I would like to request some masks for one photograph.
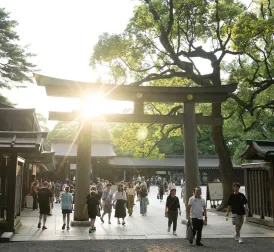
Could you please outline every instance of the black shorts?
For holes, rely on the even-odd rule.
[[[71,214],[72,212],[72,210],[66,209],[62,209],[62,214]]]
[[[96,219],[96,215],[89,215],[90,220],[91,219],[95,219],[94,220]]]
[[[50,215],[50,206],[48,205],[39,205],[40,214],[46,215]]]

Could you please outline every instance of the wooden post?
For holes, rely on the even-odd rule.
[[[84,221],[89,220],[84,217],[83,212],[84,207],[86,202],[86,197],[90,191],[90,179],[91,157],[91,128],[92,126],[91,121],[83,121],[79,128],[80,131],[78,136],[77,147],[76,173],[75,196],[75,204],[74,221]]]
[[[7,197],[7,220],[8,224],[7,231],[10,232],[14,232],[15,209],[15,197],[16,183],[16,179],[17,159],[17,155],[16,153],[12,153],[10,162],[8,162],[7,177],[8,182]]]
[[[185,177],[185,188],[186,194],[185,201],[186,205],[188,201],[191,196],[192,196],[193,188],[199,186],[199,179],[198,160],[197,137],[196,129],[195,112],[195,102],[185,102],[184,105],[184,145]]]

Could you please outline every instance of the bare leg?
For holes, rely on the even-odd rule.
[[[63,223],[65,226],[66,222],[66,214],[63,214]]]
[[[93,219],[91,219],[90,224],[91,229],[93,227],[94,227],[95,220]]]
[[[45,227],[46,222],[47,218],[47,215],[43,215],[43,226]]]
[[[67,228],[69,228],[70,222],[70,214],[68,212],[67,217]]]

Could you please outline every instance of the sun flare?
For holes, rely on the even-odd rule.
[[[90,95],[85,98],[84,99],[82,103],[81,113],[84,118],[94,117],[102,115],[105,111],[106,105],[106,100],[103,94],[99,93],[100,94],[94,94]]]

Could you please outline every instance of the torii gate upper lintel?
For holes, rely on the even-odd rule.
[[[134,110],[133,114],[117,114],[105,115],[102,117],[91,118],[93,122],[118,122],[147,123],[184,124],[184,143],[186,194],[187,199],[192,196],[192,189],[199,185],[198,154],[196,128],[196,124],[217,125],[221,125],[223,121],[222,118],[210,116],[204,116],[200,114],[195,114],[195,103],[223,103],[228,97],[232,93],[237,89],[237,84],[232,84],[220,86],[198,87],[165,87],[143,86],[100,84],[67,80],[34,74],[37,84],[45,87],[48,96],[75,98],[81,98],[93,93],[102,92],[107,94],[107,100],[130,101],[134,101]],[[81,128],[78,138],[76,173],[75,206],[74,221],[81,221],[86,220],[82,212],[84,207],[86,194],[89,192],[90,184],[90,177],[86,175],[90,173],[91,145],[91,120],[87,120]],[[148,115],[144,114],[144,102],[180,103],[184,103],[184,114],[174,115]],[[49,112],[49,120],[73,121],[79,119],[79,111],[67,112]]]

